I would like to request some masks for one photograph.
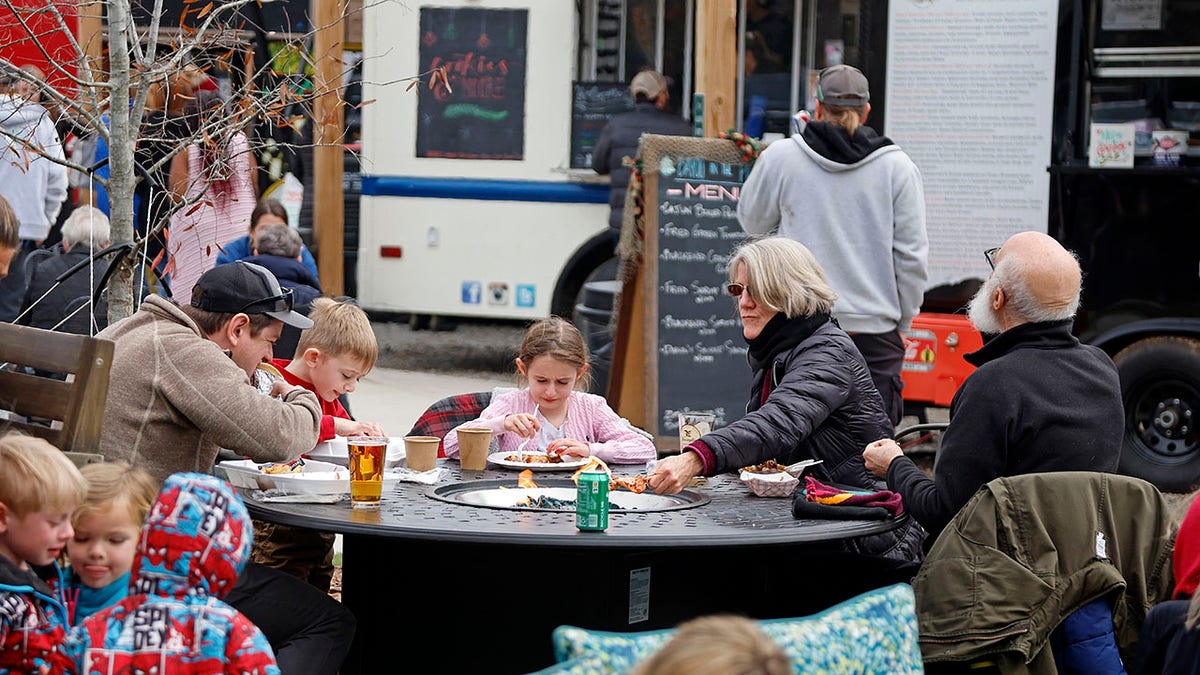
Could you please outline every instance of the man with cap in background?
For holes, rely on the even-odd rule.
[[[637,73],[631,81],[630,92],[635,101],[634,110],[614,116],[603,130],[593,150],[592,168],[601,175],[610,175],[610,215],[609,224],[613,235],[614,249],[622,227],[625,197],[630,178],[630,169],[623,163],[626,157],[632,160],[636,157],[640,138],[643,133],[692,136],[691,125],[669,110],[668,82],[659,72],[647,69]]]
[[[281,288],[273,274],[259,265],[240,261],[207,270],[193,287],[189,306],[180,306],[157,295],[149,295],[135,314],[111,325],[96,336],[113,340],[115,345],[99,451],[109,460],[125,460],[145,468],[160,482],[179,471],[210,473],[221,447],[258,462],[289,462],[317,444],[322,414],[320,403],[313,392],[277,379],[268,396],[252,386],[257,366],[273,358],[273,346],[285,324],[304,330],[313,326],[310,319],[294,311],[291,290]],[[356,622],[352,614],[332,598],[307,583],[278,570],[252,563],[246,566],[226,601],[247,616],[270,640],[282,673],[336,674],[352,640]]]
[[[771,143],[759,156],[739,195],[738,218],[746,233],[760,235],[775,232],[805,244],[820,262],[838,296],[832,313],[863,354],[893,425],[903,417],[901,370],[904,356],[902,333],[908,330],[924,299],[928,247],[922,179],[914,162],[892,141],[864,125],[870,112],[868,80],[856,67],[838,64],[821,71],[818,80],[815,119],[805,124],[800,114],[792,138]]]

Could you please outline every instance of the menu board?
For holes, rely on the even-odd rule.
[[[570,169],[590,169],[592,165],[592,150],[605,126],[616,115],[633,110],[635,104],[630,95],[628,86],[620,82],[579,81],[573,83],[572,94],[572,109],[570,147]]]
[[[732,141],[722,139],[643,135],[638,155],[643,167],[644,222],[639,236],[622,236],[622,256],[628,266],[636,260],[636,280],[624,282],[635,294],[622,293],[615,344],[614,372],[620,388],[610,387],[610,400],[621,414],[654,434],[659,449],[678,449],[679,412],[713,413],[717,430],[743,416],[750,394],[752,376],[735,300],[728,295],[729,262],[736,247],[748,238],[737,221],[736,210],[741,187],[750,170]],[[625,242],[640,241],[640,252],[626,256]]]
[[[444,66],[449,86],[437,80],[431,94],[418,96],[417,156],[462,159],[486,159],[519,160],[523,158],[524,145],[525,64],[526,60],[528,9],[429,8],[423,6],[420,10],[419,69],[424,73]]]

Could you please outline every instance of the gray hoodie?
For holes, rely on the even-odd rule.
[[[922,302],[927,278],[927,240],[923,188],[919,171],[909,157],[886,137],[879,137],[870,128],[860,127],[852,138],[843,129],[824,122],[810,122],[789,139],[773,142],[762,152],[741,191],[737,215],[744,230],[751,235],[763,235],[774,232],[805,244],[820,262],[838,297],[832,313],[846,332],[884,333],[896,330],[907,331]]]
[[[67,195],[68,179],[66,168],[43,155],[63,160],[64,154],[59,137],[46,110],[40,105],[10,94],[0,94],[0,193],[9,201],[20,223],[20,238],[38,241],[45,239]]]

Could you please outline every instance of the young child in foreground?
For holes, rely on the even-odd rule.
[[[447,434],[444,440],[446,457],[457,458],[459,453],[457,429],[483,426],[492,430],[500,452],[513,452],[528,438],[526,450],[553,453],[576,458],[594,456],[608,463],[643,463],[656,457],[656,450],[651,440],[629,427],[609,406],[603,397],[575,389],[587,385],[588,356],[582,335],[573,324],[557,316],[534,322],[527,331],[515,362],[520,377],[528,382],[528,387],[502,394],[494,398],[478,419],[461,425]]]
[[[145,470],[123,461],[88,464],[79,470],[87,482],[87,493],[82,503],[71,518],[75,536],[67,543],[68,568],[64,571],[65,585],[62,591],[71,625],[76,625],[92,614],[115,603],[129,594],[130,573],[144,522],[159,491],[158,482]]]
[[[71,515],[86,493],[86,483],[80,472],[62,452],[43,439],[10,433],[0,438],[0,673],[43,673],[52,675],[71,671],[70,662],[60,649],[69,626],[67,611],[58,594],[47,582],[61,584],[61,572],[55,562],[72,536]]]
[[[177,473],[170,476],[151,507],[144,526],[132,568],[130,594],[113,605],[95,612],[72,629],[62,648],[80,675],[101,675],[132,672],[184,674],[215,673],[238,673],[248,675],[276,675],[280,672],[267,639],[245,616],[221,600],[233,587],[249,555],[252,542],[250,519],[243,503],[226,482],[204,473]]]
[[[734,615],[714,615],[695,618],[679,625],[678,630],[656,653],[635,667],[631,675],[724,675],[732,672],[741,675],[790,675],[793,671],[791,662],[782,647],[769,638],[752,619]]]
[[[379,423],[353,421],[338,399],[341,394],[354,392],[359,380],[370,372],[378,357],[378,345],[367,314],[356,305],[327,298],[315,299],[309,316],[314,325],[302,333],[293,360],[277,359],[271,362],[290,384],[302,386],[317,394],[323,407],[319,443],[337,436],[371,435],[386,436]],[[255,520],[253,561],[286,572],[328,593],[334,569],[333,560],[334,534]]]

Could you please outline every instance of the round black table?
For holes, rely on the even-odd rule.
[[[697,615],[731,611],[758,618],[801,617],[862,592],[902,580],[892,565],[843,552],[844,539],[886,532],[899,526],[904,520],[796,520],[790,513],[790,499],[755,497],[735,475],[717,476],[690,490],[708,497],[708,502],[691,508],[652,512],[612,510],[606,532],[581,532],[575,526],[574,513],[496,509],[434,499],[430,492],[449,483],[503,480],[516,487],[516,470],[461,471],[456,461],[438,462],[445,474],[436,487],[403,481],[384,495],[379,509],[352,509],[348,500],[332,504],[262,502],[243,489],[246,505],[256,519],[343,534],[342,600],[359,617],[356,638],[342,673],[388,673],[402,663],[433,660],[439,672],[527,673],[553,664],[551,631],[564,623],[599,630],[636,631],[670,627]],[[569,478],[570,473],[538,472],[534,480]],[[633,473],[639,467],[612,467],[617,475]]]

